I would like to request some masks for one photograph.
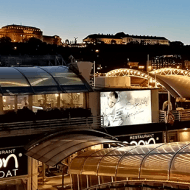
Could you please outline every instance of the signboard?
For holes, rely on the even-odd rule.
[[[27,175],[28,173],[28,160],[26,155],[24,155],[24,149],[20,147],[18,148],[0,149],[0,178],[5,178],[17,176],[23,175]]]
[[[144,145],[151,144],[162,143],[163,141],[163,136],[162,132],[158,132],[160,133],[155,133],[139,134],[126,136],[120,137],[118,137],[118,140],[126,142],[133,145]]]
[[[140,90],[136,91],[119,91],[105,92],[101,92],[100,96],[101,108],[101,114],[104,118],[104,126],[107,127],[117,126],[128,125],[141,124],[150,123],[152,122],[151,103],[151,91],[149,90]]]

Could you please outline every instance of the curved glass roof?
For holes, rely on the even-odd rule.
[[[82,149],[96,145],[101,144],[106,144],[117,143],[118,141],[107,138],[100,137],[89,134],[78,134],[80,133],[72,134],[65,134],[64,132],[64,134],[46,139],[46,137],[44,140],[40,139],[41,140],[36,142],[28,148],[27,149],[27,155],[48,165],[54,166],[70,155]],[[102,155],[106,154],[103,152],[108,152],[107,148],[100,154],[98,152],[98,155]],[[79,164],[80,163],[75,164],[78,166]],[[97,152],[94,153],[97,154]]]
[[[91,90],[90,86],[87,84],[81,76],[77,75],[71,71],[68,67],[64,66],[47,66],[45,67],[1,67],[0,70],[0,93],[3,95],[7,95],[30,94],[45,94],[49,93],[76,92],[86,92]]]
[[[190,78],[189,76],[177,75],[164,75],[154,74],[150,73],[150,76],[155,77],[156,77],[156,80],[160,83],[175,97],[190,98],[190,87],[189,89]]]
[[[81,154],[75,158],[74,158],[69,167],[69,174],[80,174],[102,176],[124,177],[128,179],[135,180],[137,179],[142,180],[154,180],[173,181],[190,182],[190,142],[174,142],[176,143],[160,144],[156,144],[136,146],[127,146],[120,148],[115,148],[103,149],[96,152],[92,151],[86,152]]]

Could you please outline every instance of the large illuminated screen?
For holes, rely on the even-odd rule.
[[[150,123],[152,122],[151,109],[151,91],[149,90],[139,90],[135,91],[117,91],[105,92],[101,92],[100,96],[101,106],[101,114],[104,118],[104,126],[106,127],[119,126],[126,125],[141,124]]]

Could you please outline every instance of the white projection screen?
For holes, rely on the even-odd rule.
[[[101,114],[104,118],[104,125],[105,127],[109,127],[127,125],[141,124],[150,123],[152,122],[151,107],[151,91],[149,90],[138,90],[136,91],[120,91],[102,92],[100,93],[101,113]]]

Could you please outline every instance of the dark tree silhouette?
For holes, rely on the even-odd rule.
[[[0,39],[0,43],[5,43],[3,44],[7,43],[11,43],[11,38],[7,37],[3,37],[1,38]]]
[[[28,41],[28,43],[37,45],[42,43],[42,41],[40,39],[32,37],[32,39],[31,37]]]

